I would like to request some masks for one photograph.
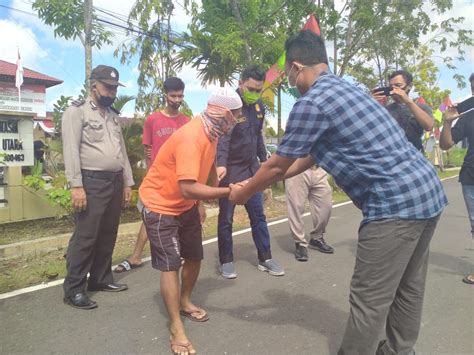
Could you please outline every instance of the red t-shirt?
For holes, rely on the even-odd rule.
[[[151,166],[159,150],[166,140],[179,128],[188,122],[189,122],[189,118],[181,113],[174,117],[167,116],[161,112],[153,112],[144,122],[142,144],[152,147],[151,159],[147,166]]]
[[[215,159],[217,145],[217,141],[211,142],[206,135],[201,118],[197,116],[188,124],[174,134],[162,147],[139,188],[139,196],[145,207],[156,213],[171,215],[179,215],[188,210],[195,204],[196,200],[186,199],[182,196],[179,181],[186,180],[196,181],[202,184],[206,184]]]

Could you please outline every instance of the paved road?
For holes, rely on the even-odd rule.
[[[238,276],[237,280],[223,280],[217,273],[217,244],[212,243],[205,246],[206,257],[194,296],[194,301],[208,310],[211,320],[205,324],[185,322],[190,339],[201,354],[336,354],[342,336],[349,309],[348,300],[349,281],[353,270],[357,230],[361,214],[352,204],[334,209],[326,240],[336,248],[335,255],[325,255],[311,250],[309,262],[303,263],[295,261],[287,223],[283,222],[271,227],[273,255],[286,269],[285,277],[273,277],[256,269],[255,250],[249,233],[235,237],[235,253]],[[147,263],[145,267],[119,277],[118,281],[126,282],[131,287],[129,291],[117,294],[97,293],[92,296],[99,304],[99,308],[91,311],[75,310],[62,304],[62,288],[58,286],[14,297],[0,301],[0,354],[20,353],[149,354],[169,354],[166,314],[158,292],[159,274]],[[444,183],[450,202],[442,217],[432,244],[422,327],[416,350],[418,354],[474,354],[473,335],[473,304],[474,287],[461,283],[462,276],[469,271],[473,250],[470,244],[468,223],[460,187],[454,178]]]

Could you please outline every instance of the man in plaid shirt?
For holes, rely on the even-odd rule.
[[[316,164],[328,172],[362,212],[363,218],[359,231],[356,263],[350,290],[350,314],[339,354],[411,354],[419,332],[430,242],[440,215],[447,202],[443,188],[432,165],[411,145],[390,114],[369,95],[330,72],[324,43],[321,38],[310,31],[304,31],[286,41],[286,73],[291,86],[295,86],[302,95],[295,104],[289,116],[285,134],[277,151],[246,184],[232,185],[230,199],[236,203],[244,203],[250,196],[276,181],[293,176]],[[386,339],[379,342],[378,333],[386,325]]]

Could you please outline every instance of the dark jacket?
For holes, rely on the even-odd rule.
[[[247,105],[244,103],[242,109],[242,117],[229,135],[222,136],[219,140],[217,150],[217,166],[223,166],[227,168],[227,174],[221,182],[221,186],[225,186],[232,183],[241,181],[253,176],[259,168],[260,163],[266,160],[267,155],[262,133],[265,115],[265,109],[262,101],[258,100],[255,104]]]

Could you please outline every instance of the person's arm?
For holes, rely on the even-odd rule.
[[[65,172],[68,183],[70,187],[71,195],[71,203],[74,210],[80,212],[86,209],[87,205],[87,199],[85,191],[83,187],[82,179],[80,153],[80,146],[82,138],[83,122],[83,114],[80,108],[74,107],[69,107],[64,113],[62,117],[62,130],[63,152],[63,158],[65,166]]]
[[[452,136],[452,125],[453,121],[459,117],[459,115],[455,107],[451,105],[443,114],[443,129],[440,136],[440,141],[439,141],[441,149],[446,150],[452,147],[455,143]]]
[[[434,118],[431,113],[429,113],[424,110],[413,101],[402,88],[394,87],[393,86],[392,95],[401,99],[404,104],[408,107],[414,116],[419,125],[426,131],[431,131],[434,126]],[[427,106],[427,111],[429,109]]]
[[[212,187],[218,187],[220,180],[218,176],[217,169],[215,165],[216,164],[213,164],[210,171],[209,176],[209,180]]]
[[[179,180],[179,185],[182,196],[186,199],[205,200],[216,199],[226,197],[230,194],[230,188],[226,187],[211,187],[193,180]]]
[[[149,167],[151,166],[153,162],[151,161],[152,147],[153,142],[152,135],[153,124],[152,119],[152,115],[148,116],[144,123],[143,128],[142,143],[144,148],[144,152],[147,163],[147,166]]]
[[[222,180],[225,176],[227,172],[227,161],[230,147],[230,143],[232,131],[226,135],[221,136],[218,141],[217,152],[216,163],[217,169],[217,173],[219,180]]]
[[[241,186],[234,184],[229,185],[232,188],[228,199],[237,204],[243,204],[247,202],[249,198],[257,192],[263,191],[266,188],[275,182],[285,178],[285,174],[291,165],[295,162],[296,158],[291,158],[280,156],[277,154],[273,154],[270,159],[263,163],[257,172],[245,185]]]
[[[288,169],[285,174],[284,179],[287,179],[297,175],[305,171],[314,165],[315,165],[314,159],[309,155],[306,157],[302,158],[298,158]]]
[[[265,110],[263,109],[263,105],[258,104],[260,108],[261,107],[263,118],[257,118],[257,120],[260,120],[259,125],[259,133],[257,139],[257,155],[261,164],[266,161],[267,159],[267,152],[264,141],[263,135],[263,131],[265,115]]]

